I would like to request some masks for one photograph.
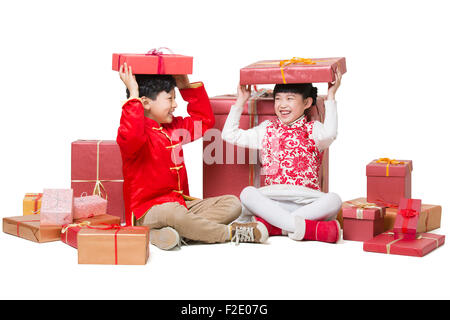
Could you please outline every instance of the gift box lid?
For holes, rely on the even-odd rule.
[[[404,176],[410,173],[413,169],[412,164],[412,160],[398,160],[386,158],[381,158],[371,161],[366,167],[366,176]]]
[[[421,210],[421,199],[411,199],[401,198],[398,209],[394,224],[394,233],[414,234],[417,232],[417,228],[419,217]]]
[[[188,56],[176,54],[167,54],[165,53],[160,55],[163,65],[163,69],[158,69],[162,67],[158,65],[159,55],[131,53],[113,53],[112,60],[112,70],[119,71],[121,65],[127,62],[127,65],[132,67],[133,74],[192,74],[193,60],[193,56]]]
[[[338,65],[343,75],[346,71],[346,61],[344,57],[322,58],[309,58],[307,59],[295,57],[291,59],[281,60],[265,60],[256,62],[240,69],[240,84],[262,84],[285,83],[308,83],[331,82],[335,80],[334,71]]]
[[[375,220],[383,218],[385,213],[385,207],[379,206],[373,203],[362,202],[353,200],[354,201],[348,201],[343,203],[342,210],[342,216],[343,218],[363,220]]]

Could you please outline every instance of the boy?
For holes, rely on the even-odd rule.
[[[214,125],[214,117],[207,94],[202,83],[189,83],[187,75],[133,75],[131,68],[124,64],[119,71],[120,77],[126,86],[128,99],[124,104],[117,139],[122,154],[124,182],[124,195],[127,225],[150,225],[150,242],[161,249],[168,250],[180,245],[181,237],[202,242],[213,243],[230,241],[243,242],[264,242],[267,238],[267,229],[260,223],[227,225],[240,215],[242,207],[238,198],[228,195],[202,200],[189,197],[189,193],[186,169],[183,161],[182,144],[188,143],[203,136],[204,132]],[[174,86],[177,86],[184,100],[188,102],[187,110],[191,117],[175,117],[173,113],[177,106],[175,99]]]

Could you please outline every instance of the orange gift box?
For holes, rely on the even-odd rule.
[[[101,225],[105,224],[110,225],[120,224],[120,218],[118,217],[106,214],[99,215],[88,218],[83,218],[75,220],[73,224],[63,225],[60,237],[61,241],[77,249],[77,235],[80,230],[88,225],[92,226]]]
[[[43,193],[26,193],[23,200],[23,215],[31,215],[38,214],[40,210],[41,206],[42,199]]]
[[[77,240],[78,244],[78,264],[104,264],[127,265],[145,265],[149,256],[149,228],[144,226],[137,227],[112,225],[104,227],[102,226],[83,228],[78,232]]]
[[[112,70],[119,71],[121,66],[125,63],[129,66],[131,66],[133,74],[168,74],[172,75],[177,74],[192,74],[193,64],[193,57],[176,54],[164,54],[157,50],[152,50],[145,54],[121,53],[122,54],[114,53],[112,57]]]

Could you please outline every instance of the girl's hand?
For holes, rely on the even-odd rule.
[[[190,85],[190,84],[188,76],[185,74],[181,75],[173,75],[174,79],[175,79],[177,88],[180,89],[184,89],[192,87]]]
[[[236,104],[242,106],[247,102],[250,97],[251,93],[251,85],[238,85],[237,90],[237,97]]]
[[[335,100],[335,94],[341,84],[342,74],[340,70],[339,65],[334,72],[335,76],[335,80],[334,83],[328,83],[328,91],[327,100]]]
[[[120,79],[123,81],[130,93],[130,98],[139,98],[139,88],[135,77],[132,73],[132,70],[130,65],[128,68],[127,63],[125,63],[120,67],[119,71]]]

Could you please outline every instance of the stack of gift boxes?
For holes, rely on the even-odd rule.
[[[423,257],[444,243],[445,236],[427,232],[440,227],[442,207],[438,205],[432,205],[422,204],[421,199],[411,199],[411,176],[413,167],[411,160],[398,160],[386,158],[380,158],[370,162],[366,167],[367,185],[367,198],[360,198],[344,202],[339,218],[343,231],[343,240],[363,241],[363,247],[365,251]]]
[[[119,147],[115,141],[105,140],[78,140],[72,143],[71,164],[71,189],[45,189],[43,193],[27,193],[23,200],[23,216],[3,218],[3,232],[38,243],[60,241],[77,249],[79,264],[146,264],[149,256],[149,229],[145,227],[124,226],[125,214],[123,191],[122,161]],[[440,227],[441,206],[421,204],[420,200],[411,199],[411,161],[393,161],[389,159],[380,159],[367,165],[367,197],[345,202],[339,218],[344,230],[344,239],[364,241],[364,250],[370,251],[421,256],[443,244],[445,237],[424,232]],[[346,70],[345,58],[331,58],[313,59],[294,58],[287,60],[273,60],[259,61],[240,70],[240,83],[244,85],[255,85],[255,91],[244,108],[239,127],[245,129],[253,128],[263,121],[275,118],[273,97],[269,91],[256,89],[258,84],[333,82],[337,66],[343,74]],[[206,132],[204,140],[204,153],[212,152],[214,161],[210,162],[205,158],[203,165],[203,198],[232,193],[238,197],[242,189],[250,184],[257,187],[264,185],[264,177],[260,175],[258,155],[246,149],[227,144],[219,138],[213,145]],[[134,74],[191,74],[193,57],[173,54],[164,54],[159,50],[152,50],[145,54],[113,54],[112,69],[117,71],[126,62],[132,69]],[[215,129],[221,131],[231,106],[236,102],[236,95],[221,95],[210,99],[215,118]],[[328,150],[324,151],[319,175],[321,190],[328,193]],[[319,96],[316,105],[308,112],[308,121],[317,120],[323,122],[325,113],[323,96]],[[212,150],[221,145],[222,150]]]

